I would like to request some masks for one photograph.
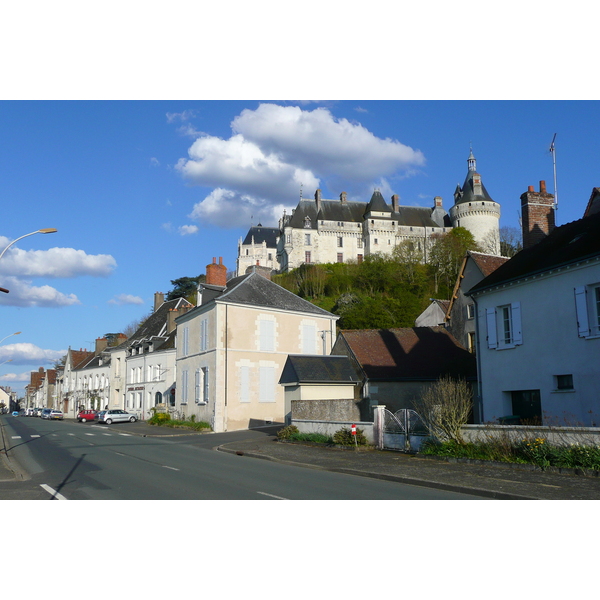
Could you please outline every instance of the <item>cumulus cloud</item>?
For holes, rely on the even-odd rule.
[[[79,300],[75,294],[65,294],[48,285],[38,286],[32,285],[31,281],[14,277],[3,277],[2,282],[2,287],[8,288],[9,294],[0,294],[0,305],[24,307],[62,307],[80,304]]]
[[[198,226],[194,225],[184,225],[179,228],[179,232],[181,236],[190,235],[197,233],[199,229]]]
[[[0,381],[8,383],[16,383],[25,382],[30,383],[30,372],[25,372],[23,373],[7,373],[0,376]]]
[[[112,299],[108,301],[109,304],[120,305],[139,305],[144,304],[143,299],[138,296],[127,294],[121,294],[116,296]]]
[[[5,275],[14,275],[22,277],[73,278],[82,276],[105,277],[111,274],[116,266],[116,260],[110,255],[103,254],[95,255],[88,255],[84,251],[71,248],[53,248],[46,250],[25,250],[13,247],[4,256],[0,265],[0,272]],[[0,246],[10,244],[10,239],[0,236]]]
[[[55,350],[43,349],[31,343],[18,343],[14,344],[8,344],[0,347],[0,362],[8,361],[12,364],[29,364],[38,366],[41,364],[53,363],[63,357],[67,352],[67,350]],[[5,379],[8,376],[4,375],[1,379]]]
[[[175,168],[193,184],[215,188],[204,200],[194,206],[192,217],[210,224],[230,227],[248,225],[250,215],[256,216],[266,224],[274,224],[281,215],[280,207],[292,208],[296,204],[301,188],[312,192],[324,183],[330,189],[348,192],[351,198],[372,191],[374,182],[386,187],[387,178],[405,175],[425,164],[424,154],[395,140],[379,138],[358,123],[335,118],[327,108],[321,107],[311,111],[295,106],[283,106],[262,103],[256,110],[245,110],[232,121],[233,135],[228,139],[202,134],[188,149],[188,158],[179,160]]]

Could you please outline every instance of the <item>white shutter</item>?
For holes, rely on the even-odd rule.
[[[302,326],[302,354],[316,354],[316,327],[313,325],[306,325],[306,324]]]
[[[267,352],[273,352],[275,348],[274,347],[274,338],[275,324],[273,321],[265,320],[260,320],[260,350]]]
[[[275,402],[274,385],[274,367],[260,367],[260,386],[259,384],[260,395],[259,402]]]
[[[181,392],[181,402],[183,403],[187,403],[188,395],[188,373],[187,369],[182,371]]]
[[[522,324],[520,302],[511,303],[512,338],[513,344],[516,345],[522,345],[523,341],[522,330]]]
[[[590,330],[588,314],[587,297],[587,290],[585,286],[579,286],[574,289],[575,295],[575,302],[579,337],[586,337],[590,336]]]
[[[498,346],[497,336],[496,319],[496,312],[495,308],[487,308],[486,311],[487,335],[487,341],[489,349],[496,349]]]
[[[195,402],[198,403],[201,401],[201,372],[199,368],[195,370]]]
[[[250,402],[250,367],[246,366],[241,366],[239,371],[240,381],[240,401],[245,403]]]

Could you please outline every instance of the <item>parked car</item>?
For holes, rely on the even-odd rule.
[[[99,423],[103,423],[110,424],[114,422],[121,422],[125,421],[134,422],[138,419],[136,416],[125,411],[121,409],[111,409],[109,410],[101,411],[97,414],[96,419]]]
[[[39,417],[40,417],[43,410],[41,407],[34,409],[34,416]]]
[[[50,413],[49,419],[62,420],[63,420],[64,416],[63,412],[59,410],[53,409],[52,409]]]
[[[94,420],[97,413],[98,412],[93,410],[87,409],[85,409],[80,411],[77,415],[77,419],[79,422],[83,422],[92,421]]]
[[[52,410],[47,408],[43,408],[45,409],[42,409],[41,415],[40,415],[42,419],[49,419],[51,414]]]

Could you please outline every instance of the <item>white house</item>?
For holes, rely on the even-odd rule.
[[[591,200],[585,217],[544,233],[540,241],[526,247],[467,292],[475,304],[478,349],[477,353],[482,421],[489,422],[507,416],[518,416],[522,422],[595,426],[600,425],[600,213],[591,209]],[[541,230],[529,223],[525,232]]]
[[[285,410],[283,388],[277,384],[288,354],[329,354],[334,336],[337,317],[288,291],[257,272],[252,273],[226,281],[226,266],[213,260],[213,264],[207,266],[206,283],[200,284],[198,306],[177,318],[177,384],[176,405],[178,412],[187,417],[194,415],[198,421],[207,421],[215,431],[239,430],[284,421]]]

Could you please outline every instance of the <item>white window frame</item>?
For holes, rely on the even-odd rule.
[[[578,336],[582,338],[595,338],[600,336],[600,283],[583,286],[579,286],[574,289],[576,314],[577,320]]]
[[[515,302],[486,309],[487,342],[488,349],[501,350],[514,348],[523,343],[522,329],[521,310],[520,302]]]

